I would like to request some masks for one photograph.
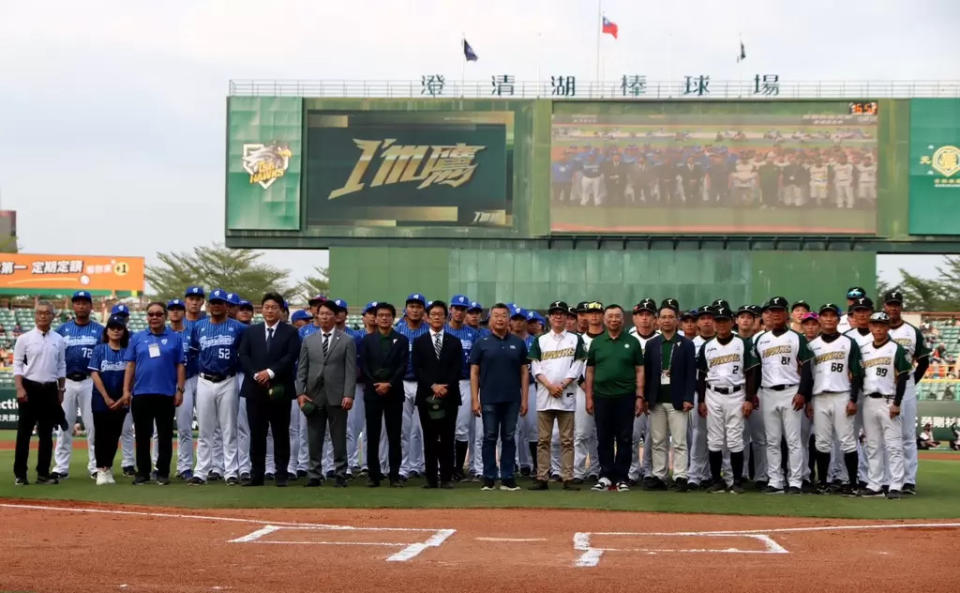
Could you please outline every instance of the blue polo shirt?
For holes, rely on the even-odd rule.
[[[104,385],[109,396],[116,401],[123,395],[123,386],[126,364],[124,350],[113,350],[107,343],[100,343],[94,349],[88,367],[88,371],[96,371]],[[105,412],[109,411],[99,390],[93,386],[92,408],[93,412]]]
[[[172,396],[176,393],[177,375],[177,364],[184,364],[186,360],[181,337],[178,333],[165,327],[162,334],[154,334],[148,328],[136,333],[132,336],[124,357],[124,361],[136,363],[133,391],[133,396],[153,394]]]
[[[509,333],[502,339],[492,333],[480,339],[475,343],[470,356],[470,365],[479,365],[479,387],[481,404],[521,402],[521,385],[520,368],[527,363],[527,349],[523,340]]]
[[[86,325],[78,325],[75,321],[71,320],[59,326],[56,330],[64,339],[66,343],[65,356],[67,376],[79,373],[85,375],[89,375],[88,366],[94,347],[101,342],[104,326],[91,320]]]

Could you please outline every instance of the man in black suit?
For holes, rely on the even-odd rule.
[[[300,341],[297,331],[291,326],[281,321],[283,298],[277,293],[266,293],[260,303],[264,322],[250,326],[241,338],[238,348],[240,366],[245,375],[242,387],[242,395],[246,398],[250,437],[251,476],[244,486],[263,486],[265,471],[266,439],[269,426],[273,430],[276,485],[280,487],[287,486],[287,469],[290,453],[289,432],[291,401],[296,395],[294,383],[296,364],[300,348]]]
[[[388,442],[389,478],[391,487],[402,487],[399,473],[402,458],[401,445],[401,435],[404,398],[403,378],[406,372],[410,347],[407,338],[392,329],[397,311],[392,304],[381,302],[375,306],[376,331],[366,335],[359,344],[359,357],[361,361],[361,375],[364,386],[364,401],[366,426],[367,462],[370,487],[378,487],[382,479],[379,451],[381,432],[381,418],[385,424]]]
[[[460,339],[443,330],[449,310],[444,302],[438,300],[430,303],[427,308],[429,331],[413,341],[413,369],[417,382],[416,402],[423,430],[426,476],[425,488],[438,488],[438,463],[439,465],[439,487],[447,489],[453,488],[452,481],[455,447],[454,443],[457,413],[461,400],[459,381],[463,360],[463,352]]]

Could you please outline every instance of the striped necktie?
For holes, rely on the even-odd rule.
[[[442,344],[442,333],[437,332],[435,335],[434,346],[437,358],[439,360],[441,356]]]
[[[326,357],[328,352],[329,341],[331,334],[329,333],[324,333],[323,336],[322,349],[324,357]]]

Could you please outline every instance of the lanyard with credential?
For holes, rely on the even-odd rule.
[[[679,343],[674,338],[671,349],[670,354],[670,361],[669,368],[665,369],[663,367],[663,360],[661,360],[661,378],[660,385],[670,385],[670,371],[672,368],[672,361],[673,355]]]

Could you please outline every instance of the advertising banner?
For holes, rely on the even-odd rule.
[[[48,290],[72,291],[82,289],[90,291],[117,291],[142,292],[144,288],[144,257],[31,254],[0,254],[0,290],[10,294],[20,290],[31,291]]]
[[[960,99],[912,99],[910,103],[909,234],[960,235]]]

